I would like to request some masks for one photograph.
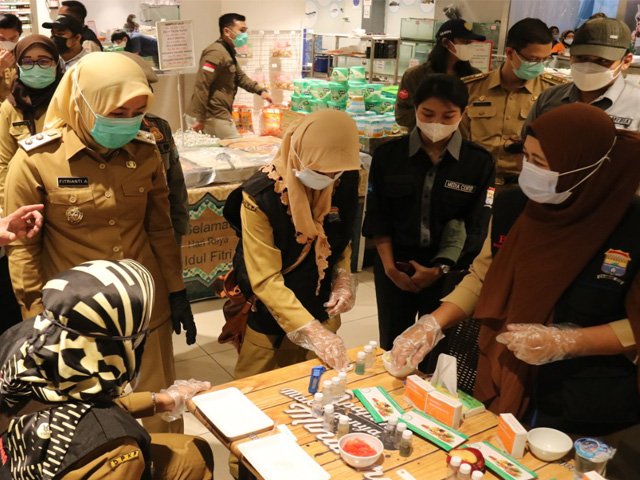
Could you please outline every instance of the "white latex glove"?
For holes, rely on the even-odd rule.
[[[428,314],[419,318],[417,322],[406,330],[394,340],[393,348],[391,354],[394,367],[400,369],[408,365],[416,367],[444,336],[441,328],[434,316]]]
[[[160,390],[161,392],[170,396],[174,401],[174,407],[172,411],[163,413],[162,417],[164,420],[169,422],[174,421],[181,417],[186,408],[186,402],[199,392],[211,388],[211,383],[207,381],[200,381],[193,379],[188,380],[177,380],[167,389]]]
[[[507,330],[496,337],[496,341],[505,345],[519,359],[529,364],[540,365],[570,358],[582,339],[583,335],[580,328],[561,328],[554,326],[549,327],[538,324],[508,324]]]
[[[340,268],[335,271],[331,294],[328,302],[324,304],[328,314],[333,316],[348,312],[354,307],[356,298],[356,289],[357,287],[355,279],[347,270]]]
[[[324,362],[332,368],[336,370],[345,370],[349,364],[349,360],[346,348],[342,339],[337,335],[327,330],[317,319],[294,331],[287,334],[288,338],[295,344],[312,351]]]

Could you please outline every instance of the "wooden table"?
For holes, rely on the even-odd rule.
[[[276,425],[286,424],[298,439],[298,444],[333,477],[341,480],[362,479],[364,473],[355,470],[344,463],[340,458],[300,425],[293,426],[291,418],[284,411],[295,401],[281,394],[280,390],[286,388],[293,389],[308,396],[309,375],[312,367],[321,364],[317,359],[277,370],[238,380],[214,387],[211,391],[232,387],[236,387],[245,393],[249,399],[273,419]],[[402,468],[419,480],[438,480],[447,478],[446,452],[418,436],[414,435],[412,455],[408,458],[400,457],[397,451],[385,451],[383,465],[385,477],[395,480],[401,478],[396,472]],[[393,377],[385,371],[381,358],[382,350],[378,350],[375,366],[363,375],[356,375],[354,371],[348,372],[348,389],[377,386],[384,387],[405,410],[411,409],[411,404],[403,397],[404,387],[402,380]],[[488,411],[465,420],[459,430],[470,437],[467,443],[487,440],[496,445],[497,416]],[[561,463],[546,463],[537,459],[528,452],[520,462],[538,474],[541,480],[573,480],[573,472]],[[188,408],[231,452],[239,456],[238,445],[255,437],[231,443],[221,435],[217,431],[198,410],[193,403],[189,401]],[[322,377],[322,380],[332,377],[334,372],[330,371]],[[487,471],[485,478],[490,479],[499,478]],[[348,352],[353,360],[359,348]],[[244,463],[248,468],[256,473],[250,464]]]

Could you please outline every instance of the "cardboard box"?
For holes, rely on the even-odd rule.
[[[426,411],[427,399],[428,393],[434,390],[434,387],[426,380],[417,375],[411,375],[406,378],[405,389],[405,396],[412,404],[415,408],[422,411]]]
[[[594,471],[590,471],[592,472],[587,472],[583,474],[582,480],[606,480],[606,478],[602,476],[598,473]]]
[[[500,414],[498,425],[498,437],[506,452],[515,458],[522,458],[524,455],[527,438],[527,431],[512,414]]]
[[[441,422],[455,429],[459,428],[462,418],[462,403],[458,400],[442,393],[436,390],[427,393],[427,399],[425,412]]]

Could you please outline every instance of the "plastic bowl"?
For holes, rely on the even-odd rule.
[[[341,457],[349,466],[360,469],[368,467],[374,464],[378,460],[384,449],[383,443],[377,438],[371,435],[364,433],[351,433],[342,437],[339,442],[339,449]],[[348,440],[359,439],[365,442],[377,452],[373,455],[365,457],[352,455],[343,450],[343,446]]]
[[[541,460],[548,462],[558,460],[565,456],[573,447],[573,443],[570,437],[564,433],[556,429],[544,428],[535,428],[529,431],[527,437],[529,448],[534,455]]]
[[[415,371],[415,367],[410,365],[406,365],[401,368],[396,368],[393,364],[391,357],[390,352],[387,352],[382,355],[383,364],[387,372],[393,376],[399,378],[404,378],[411,374]]]

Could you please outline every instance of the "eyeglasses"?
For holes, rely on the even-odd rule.
[[[36,65],[43,69],[52,67],[55,63],[55,60],[48,58],[43,57],[36,60],[26,58],[20,61],[20,65],[23,70],[28,70],[32,69]]]
[[[538,57],[530,57],[526,56],[521,53],[516,51],[516,56],[522,61],[530,62],[535,63],[543,63],[547,61],[551,57],[546,57],[542,58]]]

